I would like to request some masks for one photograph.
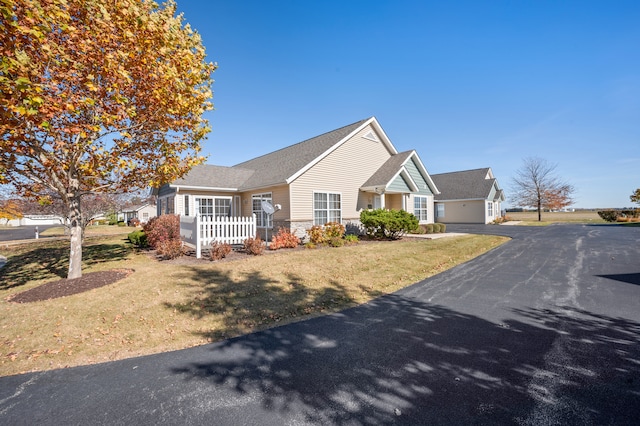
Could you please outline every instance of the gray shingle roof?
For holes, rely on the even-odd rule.
[[[233,189],[244,190],[282,184],[322,155],[339,142],[358,128],[369,119],[365,119],[315,137],[230,167],[211,165],[206,164],[196,166],[184,177],[173,182],[172,185]]]
[[[393,155],[361,186],[363,187],[384,186],[390,183],[391,179],[396,175],[404,163],[415,151],[411,150]]]
[[[496,180],[495,178],[485,179],[489,172],[490,168],[483,168],[471,170],[430,175],[441,194],[435,196],[435,201],[442,200],[480,199],[487,199]]]
[[[173,185],[233,189],[241,187],[254,173],[254,171],[238,167],[228,167],[203,164],[192,168],[190,172],[182,178],[176,180]]]
[[[264,155],[233,166],[233,168],[238,168],[254,170],[255,172],[241,185],[242,189],[249,189],[281,184],[315,160],[363,124],[366,120],[362,120],[357,122],[301,142]]]

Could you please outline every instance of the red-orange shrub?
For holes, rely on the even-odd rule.
[[[147,244],[153,248],[158,249],[159,243],[166,241],[176,241],[180,242],[180,223],[178,215],[162,215],[157,217],[152,218],[143,228],[146,236],[147,236]]]
[[[231,245],[227,243],[221,243],[216,241],[211,243],[211,246],[209,252],[210,256],[213,261],[219,260],[226,257],[230,252],[231,254],[232,249]]]
[[[300,243],[300,239],[295,235],[288,229],[284,228],[279,228],[278,234],[274,235],[272,238],[271,244],[269,246],[269,250],[276,250],[282,248],[296,248]]]
[[[182,241],[178,239],[179,240],[165,240],[157,243],[156,251],[162,258],[167,259],[173,259],[181,256],[184,252]]]
[[[246,253],[254,255],[259,255],[263,254],[265,247],[264,243],[258,235],[256,238],[249,238],[245,240],[244,245],[244,249]]]

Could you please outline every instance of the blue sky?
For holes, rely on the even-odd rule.
[[[632,206],[628,196],[640,185],[640,2],[636,1],[360,1],[258,1],[176,0],[188,23],[201,34],[209,59],[220,66],[214,74],[214,110],[206,115],[213,129],[203,147],[209,163],[230,166],[374,115],[399,151],[415,149],[431,174],[491,166],[508,198],[511,179],[525,157],[540,157],[558,165],[557,173],[576,187],[576,204],[579,208]]]

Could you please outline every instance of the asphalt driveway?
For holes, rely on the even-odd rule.
[[[617,226],[556,225],[547,227],[451,226],[448,231],[508,234],[513,240],[477,259],[388,296],[347,311],[201,347],[98,365],[0,378],[0,424],[206,424],[226,425],[345,424],[519,424],[524,425],[581,424],[637,424],[640,416],[640,229]]]
[[[0,242],[5,241],[26,240],[35,238],[35,232],[37,227],[39,233],[45,230],[54,227],[61,225],[41,225],[37,226],[33,225],[29,225],[30,226],[11,227],[0,229]],[[41,238],[47,238],[40,235],[38,236]]]

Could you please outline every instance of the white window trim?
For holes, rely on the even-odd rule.
[[[416,195],[413,202],[414,206],[414,214],[418,219],[421,222],[427,222],[429,217],[429,197],[427,196]],[[416,212],[416,200],[422,200],[423,198],[426,202],[426,207],[422,208],[419,208],[419,210],[424,210],[424,218],[420,217]]]
[[[257,193],[251,195],[251,210],[252,214],[256,214],[257,222],[261,224],[256,227],[263,229],[271,229],[273,226],[273,215],[268,215],[260,209],[260,211],[254,210],[254,205],[253,203],[255,199],[259,199],[261,201],[268,201],[273,204],[273,195],[271,191],[266,193]]]
[[[215,203],[216,199],[223,199],[230,200],[230,210],[229,214],[230,216],[233,209],[233,198],[230,196],[194,196],[194,210],[196,214],[201,215],[200,206],[200,200],[206,199],[207,200],[212,200],[213,214],[208,216],[216,217],[215,212]]]
[[[341,192],[329,191],[313,191],[312,202],[312,207],[313,221],[314,225],[318,225],[322,226],[325,224],[316,224],[316,211],[321,209],[315,209],[315,194],[327,194],[327,207],[326,211],[327,215],[327,223],[331,221],[330,218],[329,212],[337,210],[329,208],[329,195],[338,195],[340,198],[340,207],[339,212],[340,218],[339,223],[342,223],[343,217],[343,196]]]

